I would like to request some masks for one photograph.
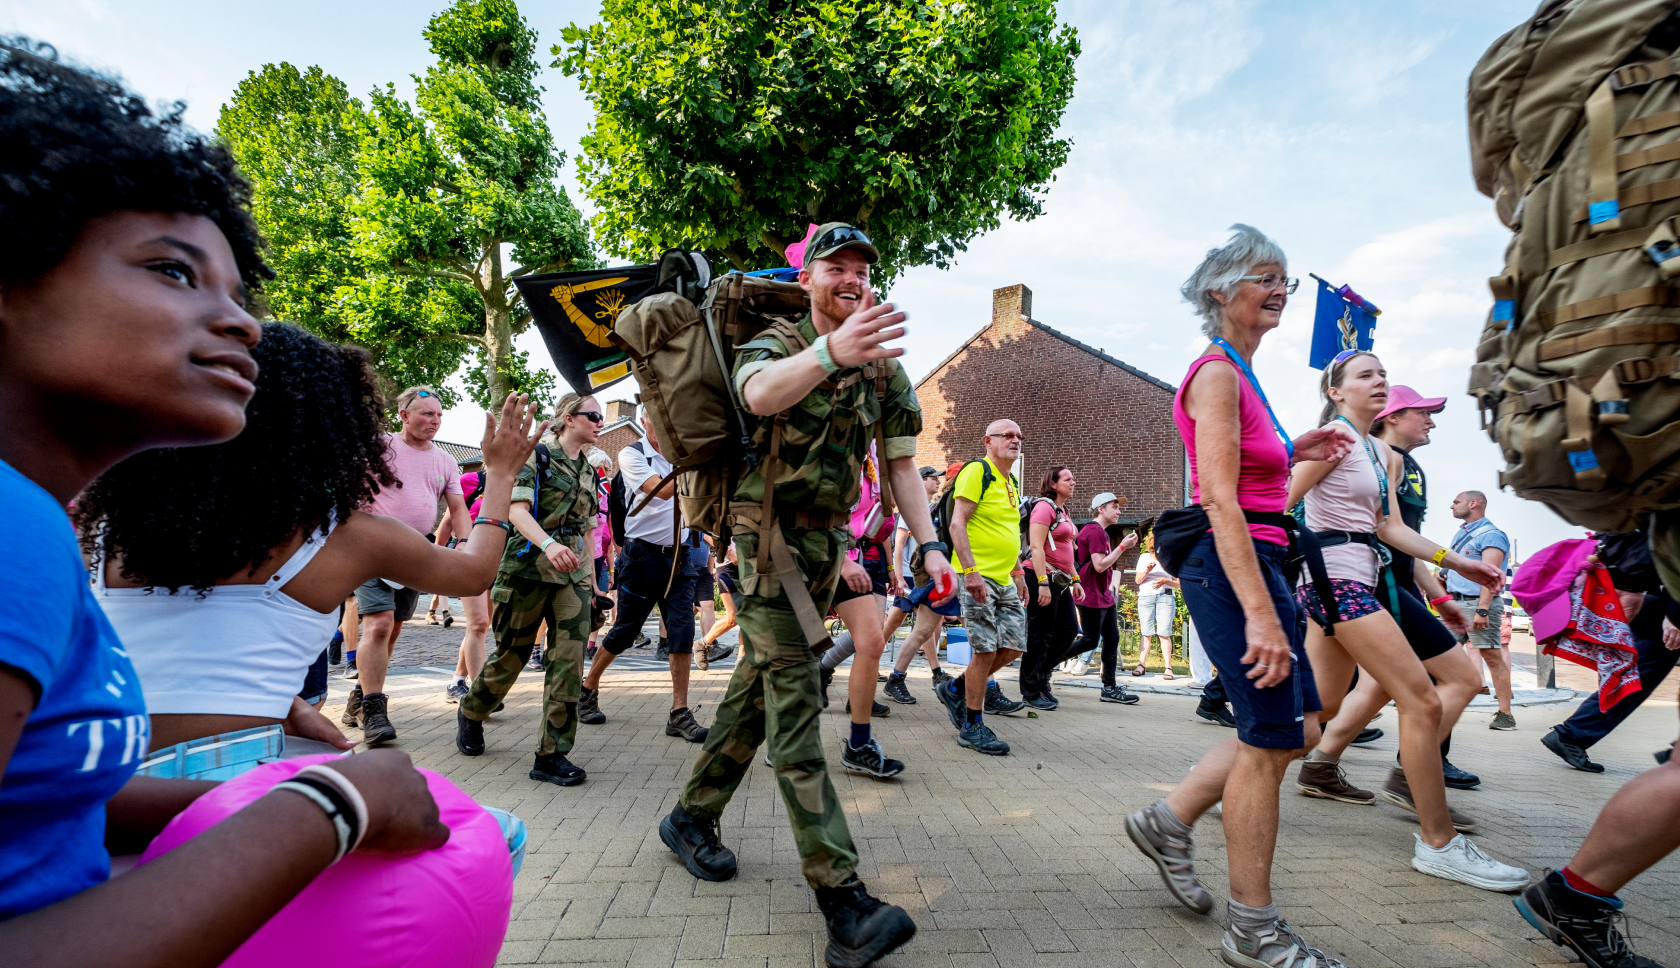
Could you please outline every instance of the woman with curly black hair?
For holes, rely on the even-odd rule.
[[[377,751],[336,762],[327,773],[339,800],[278,789],[153,862],[109,883],[110,852],[134,853],[212,784],[132,776],[147,746],[147,711],[129,656],[95,601],[65,508],[101,471],[151,447],[216,444],[240,433],[257,374],[251,353],[261,334],[246,305],[266,274],[245,202],[248,191],[226,152],[182,127],[178,111],[159,118],[118,84],[59,64],[52,49],[0,37],[0,414],[0,504],[10,512],[9,551],[0,560],[0,599],[31,603],[0,626],[0,947],[11,961],[36,965],[210,966],[219,964],[346,851],[405,853],[440,846],[450,838],[424,780],[400,751]]]

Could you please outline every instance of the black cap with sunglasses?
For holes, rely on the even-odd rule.
[[[829,258],[843,249],[854,248],[865,254],[868,264],[879,263],[879,254],[868,235],[854,226],[844,222],[830,222],[819,227],[815,236],[805,251],[804,265],[808,267],[816,260]]]

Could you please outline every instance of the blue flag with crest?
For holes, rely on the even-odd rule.
[[[1382,311],[1346,286],[1335,288],[1321,278],[1314,276],[1319,286],[1309,362],[1313,368],[1324,369],[1338,353],[1348,349],[1371,350],[1373,343],[1375,322]]]

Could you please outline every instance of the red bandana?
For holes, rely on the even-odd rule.
[[[1600,564],[1584,569],[1571,587],[1572,617],[1565,631],[1544,648],[1544,652],[1596,670],[1599,678],[1599,707],[1606,712],[1626,696],[1640,692],[1641,686],[1637,665],[1637,655],[1627,617],[1606,568]]]

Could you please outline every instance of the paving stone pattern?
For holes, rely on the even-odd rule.
[[[919,661],[911,676],[918,706],[896,706],[875,733],[910,768],[893,782],[835,772],[870,891],[909,910],[920,930],[913,943],[879,962],[884,968],[990,968],[1215,965],[1227,888],[1222,823],[1212,815],[1198,824],[1199,872],[1220,902],[1213,917],[1199,917],[1176,905],[1123,833],[1122,816],[1162,796],[1200,754],[1229,733],[1192,721],[1193,698],[1151,694],[1132,707],[1099,704],[1094,690],[1064,689],[1062,709],[1030,719],[1023,713],[990,720],[1014,754],[994,759],[960,749]],[[582,728],[573,759],[591,775],[582,787],[563,789],[527,779],[541,699],[540,680],[528,672],[486,727],[486,755],[468,760],[453,749],[454,707],[442,701],[442,676],[395,697],[391,710],[402,748],[485,803],[513,810],[532,832],[500,964],[805,968],[821,965],[824,924],[805,883],[771,772],[756,765],[721,821],[724,840],[740,857],[739,877],[726,883],[697,882],[666,849],[655,831],[689,771],[696,747],[663,734],[669,682],[646,651],[607,675],[601,701],[608,724]],[[1283,792],[1275,881],[1280,907],[1309,937],[1356,968],[1551,965],[1571,960],[1521,920],[1507,897],[1418,874],[1409,868],[1414,823],[1393,806],[1345,806],[1296,795],[1292,770]],[[1604,775],[1570,771],[1538,743],[1545,731],[1572,707],[1522,708],[1517,732],[1490,732],[1488,712],[1469,712],[1455,736],[1453,762],[1484,776],[1481,790],[1451,793],[1454,805],[1481,820],[1479,843],[1497,857],[1539,871],[1566,863],[1606,799],[1677,735],[1672,687],[1592,751]],[[1680,965],[1680,855],[1663,861],[1624,890],[1636,950],[1668,965]],[[416,623],[404,632],[395,666],[451,666],[460,628],[435,630]],[[1373,749],[1351,749],[1343,763],[1354,782],[1375,789],[1395,757],[1393,731]],[[691,695],[704,724],[728,681],[729,668],[694,673]],[[847,724],[843,669],[822,722],[835,757]],[[328,712],[336,718],[345,682],[337,680]],[[1377,725],[1393,728],[1392,709]]]

